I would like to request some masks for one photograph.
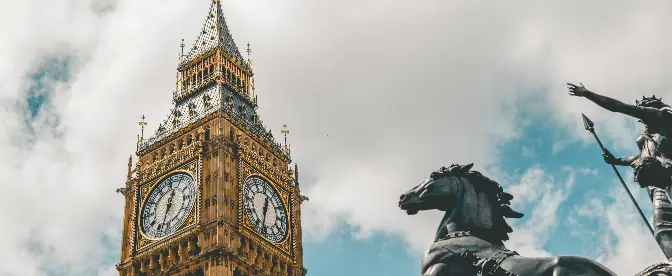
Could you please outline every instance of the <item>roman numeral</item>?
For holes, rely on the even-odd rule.
[[[247,213],[252,215],[256,217],[256,214],[252,208],[247,207],[246,210]]]

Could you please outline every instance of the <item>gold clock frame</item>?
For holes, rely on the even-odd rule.
[[[287,190],[273,181],[263,173],[250,166],[241,160],[239,168],[238,195],[240,199],[238,202],[240,212],[239,213],[239,224],[244,231],[252,236],[257,238],[264,242],[274,245],[276,247],[285,254],[291,256],[292,249],[293,231],[294,225],[292,225],[293,217],[291,203],[290,191]],[[251,177],[258,177],[266,181],[278,195],[285,211],[287,222],[287,232],[283,240],[278,242],[274,242],[270,241],[261,235],[254,227],[244,211],[244,189],[245,181]]]
[[[201,208],[202,186],[201,179],[202,161],[200,157],[196,157],[173,169],[166,170],[159,176],[145,182],[139,185],[139,192],[138,196],[142,200],[138,202],[137,209],[138,214],[135,225],[137,236],[137,251],[143,251],[163,241],[173,238],[181,236],[196,228],[200,221]],[[189,175],[193,178],[196,192],[196,197],[194,201],[194,206],[185,220],[173,233],[160,238],[152,238],[146,235],[141,227],[142,211],[151,192],[153,192],[157,185],[167,178],[176,173],[185,173]]]

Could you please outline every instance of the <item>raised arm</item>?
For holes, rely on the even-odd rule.
[[[631,166],[633,162],[637,160],[640,156],[640,154],[638,154],[626,157],[620,158],[616,158],[611,155],[612,154],[608,152],[603,154],[606,163],[621,166]]]
[[[625,114],[639,119],[645,122],[650,122],[653,120],[664,120],[672,123],[672,114],[660,110],[655,108],[637,106],[626,104],[618,100],[597,94],[586,89],[583,85],[579,86],[569,83],[568,84],[569,94],[573,96],[585,97],[605,109],[614,112]]]

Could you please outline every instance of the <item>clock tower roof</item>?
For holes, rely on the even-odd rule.
[[[254,92],[254,75],[251,69],[249,58],[250,49],[248,44],[248,60],[244,59],[235,43],[222,11],[221,0],[210,0],[211,4],[205,21],[193,46],[188,50],[184,49],[184,40],[182,46],[176,80],[176,88],[173,92],[173,107],[166,119],[161,122],[153,135],[145,139],[144,134],[139,137],[136,153],[140,156],[157,148],[179,135],[181,130],[189,129],[208,120],[214,116],[225,117],[238,128],[244,129],[251,136],[260,141],[270,150],[291,160],[288,147],[283,147],[275,140],[271,131],[265,127],[257,112],[257,101]]]
[[[248,70],[252,69],[242,56],[233,38],[225,18],[221,5],[221,0],[212,0],[208,15],[196,40],[186,55],[183,54],[180,56],[179,67],[182,67],[197,59],[212,50],[217,48],[222,49],[223,53],[236,59],[241,62],[241,68]]]

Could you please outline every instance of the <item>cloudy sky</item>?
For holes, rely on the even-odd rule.
[[[637,121],[604,111],[585,100],[567,96],[564,82],[583,82],[588,88],[629,102],[651,93],[671,100],[672,42],[665,31],[672,23],[672,4],[668,1],[517,1],[283,0],[221,0],[237,45],[252,43],[260,116],[279,138],[282,124],[289,125],[294,160],[299,163],[304,194],[311,198],[304,205],[305,263],[310,275],[417,275],[422,251],[431,243],[441,213],[428,211],[410,217],[396,207],[399,195],[445,164],[470,162],[516,196],[514,207],[527,216],[511,223],[516,231],[506,246],[528,256],[577,254],[597,259],[621,275],[632,274],[663,258],[610,168],[604,164],[593,139],[581,126],[580,112],[592,117],[605,144],[619,157],[636,151]],[[0,67],[0,188],[0,275],[117,275],[113,265],[118,262],[123,198],[113,191],[124,185],[127,159],[134,151],[139,117],[146,114],[152,131],[170,110],[180,41],[194,42],[207,14],[209,0],[0,0],[0,52],[4,53]],[[647,215],[652,208],[643,191],[632,184],[631,170],[621,170]]]

